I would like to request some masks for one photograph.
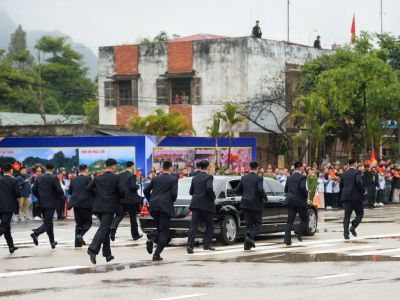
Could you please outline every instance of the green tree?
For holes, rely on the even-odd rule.
[[[221,120],[222,120],[225,127],[225,132],[224,130],[223,135],[228,137],[229,143],[227,166],[229,169],[230,167],[230,158],[231,154],[232,138],[234,137],[235,131],[238,126],[244,122],[245,118],[239,114],[239,106],[240,105],[227,102],[225,103],[224,104],[224,108],[222,112],[217,113],[217,117]]]
[[[20,24],[15,31],[11,36],[9,45],[8,50],[8,59],[13,63],[13,67],[18,70],[24,70],[28,67],[32,65],[34,61],[34,59],[30,52],[27,48],[26,36],[26,32],[23,30]]]
[[[144,117],[139,116],[135,116],[131,118],[130,123],[128,127],[130,130],[141,134],[145,134],[159,136],[177,136],[184,135],[188,133],[195,133],[194,129],[190,124],[187,118],[180,112],[171,112],[167,113],[161,109],[156,109],[155,114]]]
[[[325,101],[313,93],[307,96],[301,97],[295,102],[294,109],[292,113],[292,117],[299,126],[300,130],[295,136],[295,139],[306,142],[306,149],[311,149],[311,146],[314,146],[314,161],[318,163],[319,155],[319,150],[321,143],[329,133],[333,127],[333,123],[329,118],[329,112],[327,107]],[[308,164],[311,164],[312,160],[310,151],[309,151]]]
[[[219,165],[218,154],[218,143],[219,139],[226,136],[226,133],[224,133],[220,132],[221,128],[221,120],[218,114],[217,114],[213,116],[213,117],[211,125],[207,127],[207,131],[210,137],[214,139],[215,151],[216,163],[216,167],[220,166]]]
[[[84,113],[89,119],[88,123],[92,125],[96,125],[99,124],[99,104],[97,100],[92,100],[84,103],[83,102],[83,107]]]

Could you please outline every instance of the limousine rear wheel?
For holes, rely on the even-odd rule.
[[[233,244],[236,240],[237,235],[238,231],[238,227],[237,223],[235,219],[232,215],[226,215],[222,223],[221,228],[220,241],[225,244],[228,245]]]
[[[311,236],[315,235],[316,231],[317,231],[317,227],[318,217],[316,211],[313,209],[309,209],[308,211],[309,217],[309,221],[306,232],[306,235]]]

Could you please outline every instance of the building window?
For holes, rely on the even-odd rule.
[[[105,106],[115,106],[116,104],[116,100],[114,96],[114,82],[112,81],[108,81],[104,82],[104,92]]]
[[[200,104],[200,94],[201,90],[200,85],[200,78],[196,77],[190,77],[186,78],[161,78],[156,81],[157,104],[171,105],[190,104]]]
[[[180,79],[171,79],[171,104],[189,104],[191,103],[190,99],[191,91],[191,79],[189,78],[182,78]]]
[[[132,81],[128,80],[130,81],[119,81],[117,82],[118,88],[118,92],[119,106],[129,105],[133,105],[132,90]]]

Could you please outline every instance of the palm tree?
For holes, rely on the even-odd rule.
[[[218,113],[214,115],[213,118],[211,126],[207,127],[207,131],[210,137],[213,138],[214,138],[215,144],[215,151],[216,163],[216,167],[218,167],[218,139],[222,137],[226,136],[226,134],[220,132],[220,126],[221,120]]]
[[[296,102],[296,107],[292,113],[292,117],[299,123],[300,131],[296,134],[295,139],[308,142],[306,148],[308,148],[313,144],[315,147],[315,161],[318,161],[320,144],[327,136],[334,125],[331,120],[328,120],[329,111],[325,104],[324,100],[311,93],[310,95],[299,98]]]
[[[137,116],[132,117],[128,126],[130,130],[143,134],[153,135],[158,136],[177,136],[184,135],[190,133],[195,133],[194,129],[185,116],[180,112],[172,112],[166,113],[161,109],[157,109],[153,115],[149,115],[145,117]]]
[[[226,131],[222,133],[229,138],[229,142],[228,159],[227,164],[228,170],[230,166],[231,147],[232,139],[234,135],[235,128],[245,120],[245,118],[241,116],[239,116],[239,106],[238,104],[234,104],[227,102],[228,103],[224,103],[224,110],[221,112],[217,114],[219,119],[223,121],[226,129]]]

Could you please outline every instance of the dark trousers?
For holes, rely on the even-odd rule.
[[[197,231],[200,224],[204,223],[206,228],[204,233],[203,244],[204,247],[208,247],[212,246],[212,242],[214,231],[214,214],[203,210],[193,209],[192,212],[192,217],[188,237],[187,246],[193,248]]]
[[[325,207],[326,209],[328,206],[332,207],[333,205],[333,194],[331,193],[324,193]]]
[[[377,192],[376,198],[376,202],[378,203],[382,203],[386,202],[384,198],[385,194],[385,190],[383,189],[379,189]]]
[[[99,216],[100,221],[100,225],[88,249],[97,255],[99,254],[101,247],[102,249],[102,253],[104,257],[110,256],[111,254],[110,241],[110,227],[112,223],[114,217],[114,213],[97,213],[98,218]]]
[[[376,200],[376,186],[374,185],[372,186],[368,186],[367,188],[367,192],[368,206],[371,207],[373,206]]]
[[[307,206],[301,206],[289,204],[288,209],[288,216],[286,228],[285,233],[285,241],[290,241],[291,239],[291,233],[295,219],[296,215],[299,214],[300,219],[300,223],[296,229],[295,230],[295,234],[300,236],[304,234],[304,233],[307,228],[309,221],[308,210]]]
[[[245,209],[246,210],[243,210],[246,227],[246,237],[253,241],[256,236],[260,230],[262,225],[262,211],[249,210]]]
[[[111,226],[111,230],[115,230],[116,231],[126,212],[129,214],[130,221],[131,227],[131,235],[133,239],[135,239],[139,237],[138,227],[137,218],[137,207],[136,205],[132,205],[122,204],[113,221]]]
[[[33,230],[34,233],[37,237],[45,232],[46,232],[49,238],[50,242],[50,243],[54,243],[53,219],[53,218],[55,210],[54,208],[42,208],[43,224],[38,228]]]
[[[75,230],[75,238],[79,235],[84,236],[87,231],[91,228],[92,224],[92,209],[88,208],[86,208],[74,207],[74,216],[76,225]]]
[[[41,210],[39,206],[38,208],[38,203],[36,202],[35,201],[32,205],[32,218],[38,217],[42,217],[41,212]]]
[[[63,217],[64,217],[65,208],[66,200],[63,196],[62,198],[59,202],[59,205],[57,209],[57,218],[59,219]]]
[[[13,214],[12,212],[0,212],[0,238],[4,233],[4,237],[6,241],[9,248],[15,247],[14,246],[13,239],[11,233],[11,221]]]
[[[160,255],[163,250],[167,244],[168,243],[169,235],[170,219],[171,219],[170,215],[167,214],[163,212],[158,211],[154,211],[150,213],[154,220],[156,229],[152,231],[149,237],[153,242],[157,244],[157,248],[156,249],[154,255]]]
[[[339,193],[332,193],[332,207],[334,208],[338,208],[339,206]]]
[[[362,201],[345,201],[343,202],[344,212],[344,217],[343,222],[344,230],[344,234],[348,236],[349,232],[350,219],[353,211],[357,214],[355,218],[351,223],[354,228],[357,228],[358,226],[361,222],[364,215],[364,210]]]

